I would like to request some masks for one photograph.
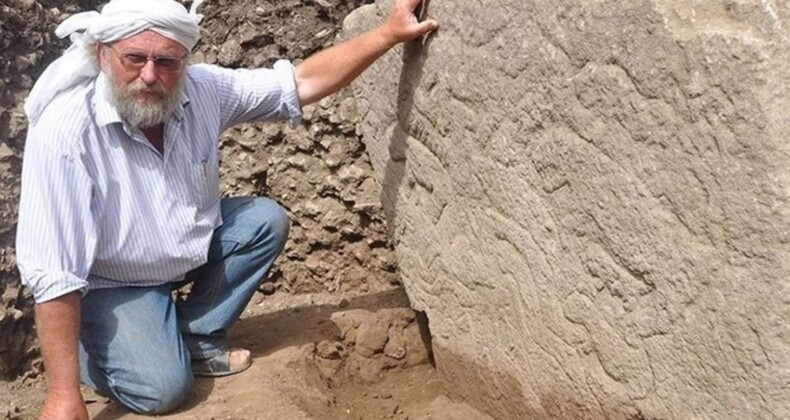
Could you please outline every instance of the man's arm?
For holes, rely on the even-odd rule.
[[[89,269],[94,259],[97,230],[91,205],[94,194],[93,183],[79,157],[69,155],[64,140],[74,133],[61,123],[43,120],[40,126],[29,126],[22,171],[21,191],[16,241],[17,260],[22,283],[30,289],[36,301],[36,325],[48,378],[49,392],[41,415],[42,419],[86,419],[87,415],[79,389],[78,344],[81,292],[86,288]]]
[[[88,419],[87,411],[80,392],[80,385],[78,351],[78,340],[80,321],[80,292],[72,292],[58,298],[36,305],[36,316],[37,332],[43,355],[45,368],[48,379],[48,393],[40,419]]]
[[[421,0],[397,0],[386,22],[373,30],[345,42],[313,55],[295,68],[296,85],[301,105],[312,103],[343,88],[358,76],[377,59],[398,43],[409,41],[424,35],[438,27],[438,23],[434,20],[418,22],[414,11]]]

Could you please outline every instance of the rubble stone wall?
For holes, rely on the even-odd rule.
[[[454,384],[459,395],[496,418],[790,419],[790,207],[788,203],[790,183],[790,3],[785,1],[719,0],[692,2],[678,0],[592,1],[570,0],[513,0],[462,2],[433,0],[428,9],[442,27],[424,42],[396,49],[375,64],[355,85],[362,131],[376,173],[405,286],[414,307],[428,314],[437,366]],[[350,35],[369,27],[383,15],[391,2],[383,0],[354,12],[345,22]]]
[[[225,196],[258,195],[273,197],[287,210],[291,218],[291,236],[271,275],[265,279],[252,304],[260,303],[273,293],[301,294],[320,293],[371,293],[400,286],[394,255],[388,238],[377,185],[372,179],[372,168],[356,130],[356,109],[349,92],[342,92],[305,109],[304,123],[293,129],[278,123],[242,125],[228,131],[220,138],[222,191]],[[0,182],[3,187],[0,191],[0,380],[16,378],[23,373],[34,377],[42,368],[34,330],[32,300],[20,285],[14,247],[19,195],[19,183],[27,125],[22,106],[35,79],[69,44],[68,40],[58,40],[54,34],[56,26],[74,12],[101,9],[105,0],[0,0]],[[280,57],[298,61],[335,42],[343,19],[349,11],[371,0],[269,1],[245,1],[213,0],[202,4],[202,38],[193,54],[193,61],[214,63],[233,68],[269,66]]]

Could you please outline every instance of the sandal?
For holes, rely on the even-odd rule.
[[[209,377],[222,377],[238,373],[243,371],[250,367],[252,362],[249,351],[242,349],[232,349],[208,359],[192,360],[192,371],[194,376]],[[230,361],[232,352],[243,351],[247,353],[242,363],[232,366]]]

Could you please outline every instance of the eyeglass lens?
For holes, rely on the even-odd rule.
[[[180,70],[184,60],[183,58],[166,56],[159,56],[150,58],[146,55],[135,53],[122,53],[109,44],[103,44],[117,54],[125,66],[138,69],[142,68],[149,60],[153,61],[156,68],[165,71],[176,71]]]
[[[180,69],[182,61],[182,59],[171,57],[152,57],[151,59],[157,68],[168,71],[175,71]],[[125,53],[120,55],[124,62],[131,67],[143,67],[149,59],[147,56],[133,53]]]

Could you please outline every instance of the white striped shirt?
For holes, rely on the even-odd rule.
[[[218,156],[218,137],[223,130],[235,124],[252,121],[287,119],[296,125],[301,117],[292,64],[279,60],[272,69],[230,70],[202,64],[189,67],[180,104],[165,125],[164,152],[161,156],[140,131],[125,124],[107,99],[108,81],[103,74],[55,98],[46,109],[36,125],[29,127],[25,148],[17,238],[17,258],[23,284],[30,288],[37,302],[41,303],[73,291],[122,286],[153,286],[183,279],[184,273],[205,263],[212,232],[221,225]]]

